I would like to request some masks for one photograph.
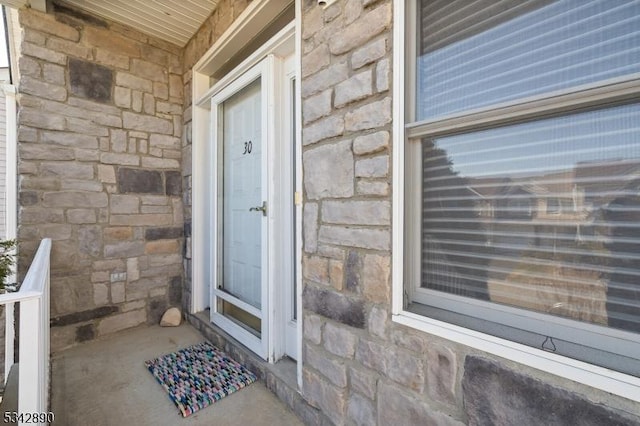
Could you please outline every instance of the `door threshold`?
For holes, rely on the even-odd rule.
[[[218,326],[210,322],[210,311],[208,309],[194,314],[187,314],[187,320],[208,340],[215,346],[225,352],[238,362],[244,365],[267,384],[270,374],[297,393],[299,392],[297,382],[297,366],[296,361],[288,357],[284,357],[274,363],[270,363],[262,359],[248,348]]]

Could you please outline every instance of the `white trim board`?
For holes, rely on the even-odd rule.
[[[295,32],[295,24],[292,22],[284,27],[274,38],[267,43],[261,46],[239,65],[214,84],[201,93],[199,97],[194,96],[194,104],[200,106],[206,106],[209,102],[209,100],[233,81],[246,72],[264,57],[271,53],[281,57],[286,56],[287,52],[293,51],[293,36]],[[194,92],[194,95],[198,94]]]
[[[295,116],[296,128],[295,140],[296,146],[297,158],[295,159],[297,167],[295,171],[296,175],[297,187],[294,189],[302,194],[303,171],[302,168],[302,110],[301,81],[302,71],[301,67],[302,49],[302,24],[301,20],[302,12],[302,1],[295,1],[295,45],[296,67],[297,82],[295,90],[296,107],[294,112]],[[298,231],[297,239],[298,239],[297,249],[295,254],[297,266],[296,282],[297,332],[297,380],[298,388],[302,390],[303,380],[302,357],[303,349],[302,340],[303,330],[302,326],[303,322],[302,303],[302,248],[303,244],[302,237],[302,226],[303,208],[301,200],[301,205],[299,206],[296,226]]]

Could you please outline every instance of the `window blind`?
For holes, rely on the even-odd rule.
[[[422,260],[421,287],[640,333],[640,137],[640,104],[632,104],[469,133],[432,139],[426,138],[422,141]]]
[[[417,65],[416,120],[421,121],[516,99],[568,88],[634,73],[640,72],[640,0],[609,1],[605,0],[516,1],[512,0],[492,1],[479,0],[471,2],[465,0],[449,2],[446,6],[438,7],[438,2],[421,1],[418,20],[419,38]]]

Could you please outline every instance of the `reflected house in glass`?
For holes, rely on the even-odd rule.
[[[637,299],[634,276],[612,272],[617,268],[630,269],[632,261],[628,254],[637,252],[637,245],[619,241],[613,236],[631,238],[636,234],[637,205],[640,171],[640,162],[633,160],[603,160],[577,163],[573,168],[525,176],[488,176],[467,179],[467,187],[474,195],[475,212],[484,231],[486,251],[495,257],[488,265],[487,283],[489,300],[495,302],[616,327],[636,329],[635,325],[610,316],[607,311],[612,309],[619,314],[621,307],[615,307],[617,298]],[[456,294],[460,284],[449,282],[442,290]],[[577,265],[586,257],[591,258],[592,267],[583,269]],[[453,270],[444,270],[440,275],[456,276]],[[620,279],[627,280],[626,292],[620,286]],[[446,264],[446,256],[433,263]]]

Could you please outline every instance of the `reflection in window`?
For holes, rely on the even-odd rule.
[[[636,1],[584,0],[509,0],[498,2],[493,0],[436,2],[423,0],[419,2],[420,24],[417,69],[417,120],[423,120],[525,97],[570,88],[611,78],[640,72],[640,3]]]
[[[640,104],[634,104],[459,135],[423,140],[422,255],[422,287],[627,330],[640,331],[640,138]]]

